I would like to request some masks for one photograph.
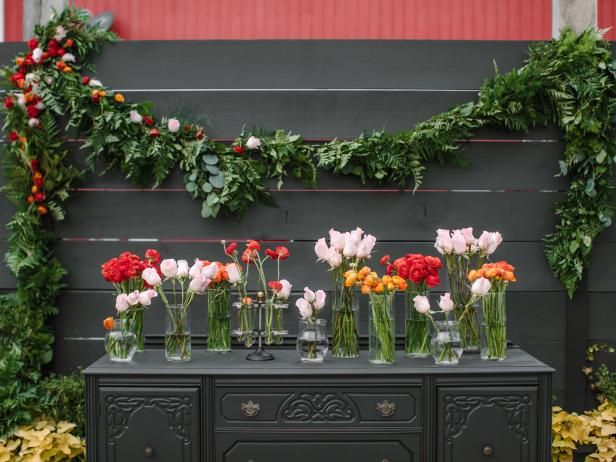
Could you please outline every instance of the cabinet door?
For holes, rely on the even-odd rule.
[[[100,442],[101,460],[107,462],[149,462],[153,461],[166,462],[199,462],[200,429],[199,424],[199,388],[143,388],[139,387],[113,388],[100,388],[99,397],[99,427],[102,433]]]
[[[454,387],[438,389],[438,402],[437,461],[442,462],[464,462],[471,461],[502,462],[537,462],[537,424],[538,396],[536,387]]]

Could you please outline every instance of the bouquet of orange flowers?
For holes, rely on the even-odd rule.
[[[394,307],[393,302],[395,292],[399,291],[404,292],[407,288],[407,281],[398,275],[385,275],[380,277],[368,267],[366,265],[358,271],[350,270],[344,274],[346,288],[355,284],[360,287],[361,293],[370,297],[369,327],[369,361],[378,364],[391,364],[395,362],[395,338]]]
[[[241,279],[241,272],[239,266],[235,263],[224,264],[220,262],[213,262],[216,266],[216,272],[211,281],[207,289],[208,297],[207,314],[208,320],[208,332],[207,347],[208,351],[227,352],[231,350],[231,332],[230,319],[231,315],[230,311],[231,305],[231,287]],[[204,260],[203,265],[207,267],[211,263]]]
[[[473,292],[481,295],[483,314],[483,320],[481,332],[481,359],[500,360],[506,359],[507,330],[506,321],[506,301],[505,294],[509,284],[517,281],[514,266],[504,261],[493,263],[486,263],[477,270],[473,270],[468,273],[467,279],[473,286]]]

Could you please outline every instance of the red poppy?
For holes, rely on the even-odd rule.
[[[269,288],[276,292],[282,290],[283,286],[279,281],[269,281],[268,284]]]
[[[225,254],[228,255],[233,255],[236,251],[238,244],[234,242],[230,244],[225,248]]]
[[[380,264],[383,265],[387,265],[389,263],[390,257],[389,255],[384,255],[380,260]]]
[[[246,244],[246,248],[252,251],[257,251],[257,252],[261,250],[261,246],[260,245],[257,241],[253,240],[248,240],[250,241]]]

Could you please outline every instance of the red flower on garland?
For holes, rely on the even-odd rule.
[[[4,104],[5,108],[9,109],[14,107],[14,100],[12,96],[6,96],[4,100]]]
[[[154,119],[146,115],[143,115],[142,119],[143,119],[144,124],[147,126],[153,126],[154,124]]]
[[[38,47],[38,40],[35,38],[30,38],[32,39],[28,40],[28,47],[32,50],[33,50]]]
[[[32,170],[35,172],[36,172],[39,170],[40,166],[40,161],[37,159],[32,159],[30,162]]]
[[[243,147],[244,146],[239,145],[238,146],[234,146],[233,149],[234,152],[240,154],[244,153],[245,151]]]
[[[91,79],[91,77],[89,76],[83,76],[82,80],[82,84],[84,85],[88,85]]]
[[[15,131],[10,131],[7,136],[7,137],[10,142],[14,142],[18,140],[19,138],[18,133]]]
[[[150,128],[149,136],[153,138],[157,138],[160,134],[160,133],[157,128],[152,128],[151,130]]]
[[[202,128],[199,128],[197,131],[196,137],[198,140],[202,140],[205,136],[204,132]]]

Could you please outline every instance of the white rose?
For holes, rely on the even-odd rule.
[[[181,278],[185,278],[187,277],[189,273],[189,269],[188,262],[185,260],[178,260],[177,263],[178,270],[177,273],[177,277]]]
[[[305,319],[311,317],[313,313],[312,306],[308,301],[302,298],[301,298],[296,301],[296,305],[299,310],[300,316]]]
[[[441,296],[439,302],[439,306],[443,312],[448,312],[453,310],[454,306],[454,304],[450,297],[450,293],[445,293],[445,294]]]
[[[430,304],[429,299],[425,296],[418,295],[413,298],[414,306],[415,309],[418,313],[423,314],[427,314],[430,310]]]
[[[247,148],[251,150],[257,149],[261,146],[261,142],[260,139],[253,136],[250,136],[247,140],[245,144],[246,148]]]
[[[129,113],[129,118],[131,122],[136,123],[141,123],[143,119],[139,112],[135,110],[131,110]]]
[[[474,281],[471,288],[471,292],[475,295],[482,296],[486,295],[491,289],[491,284],[489,280],[483,277],[482,277]]]
[[[32,59],[35,63],[39,63],[41,59],[43,54],[43,51],[39,46],[32,51]]]
[[[62,61],[69,62],[75,62],[76,60],[75,56],[73,54],[69,53],[66,53],[61,57]]]
[[[28,121],[28,125],[31,127],[37,127],[41,124],[40,123],[39,119],[35,118],[30,118]]]
[[[276,293],[277,297],[282,300],[287,300],[289,297],[291,292],[292,286],[292,285],[289,281],[285,279],[282,279],[279,281],[283,288]]]
[[[54,36],[54,39],[57,41],[62,41],[66,36],[66,31],[64,27],[60,25],[59,24],[56,28],[56,32]]]
[[[101,81],[97,79],[91,79],[89,82],[89,86],[92,87],[102,87],[103,85]]]
[[[166,259],[161,262],[160,267],[162,274],[167,278],[176,278],[178,271],[178,266],[176,260],[172,259]]]
[[[157,271],[153,268],[145,268],[142,273],[142,277],[148,285],[149,285],[153,287],[160,285],[162,281]]]

